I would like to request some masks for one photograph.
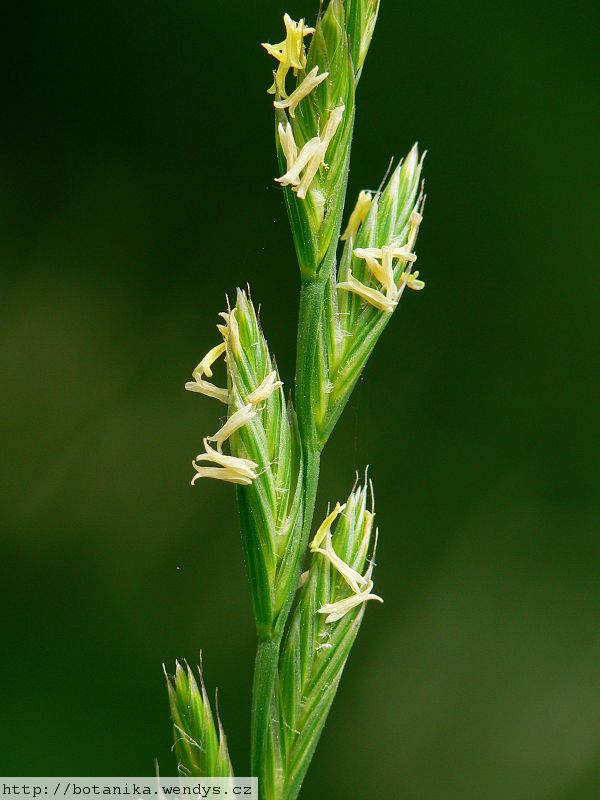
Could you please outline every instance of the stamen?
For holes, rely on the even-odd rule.
[[[359,296],[367,302],[382,311],[388,313],[392,313],[397,306],[397,302],[387,297],[379,291],[373,288],[366,286],[355,278],[350,270],[347,281],[336,284],[336,288],[351,292]]]
[[[361,191],[355,206],[351,214],[344,234],[340,237],[341,241],[345,241],[349,239],[354,239],[360,226],[365,220],[370,210],[373,197],[372,193],[368,191]]]
[[[315,66],[306,76],[289,97],[282,100],[276,101],[273,104],[275,108],[282,110],[287,108],[291,117],[295,118],[295,110],[298,104],[329,76],[328,71],[318,75],[319,66]]]
[[[278,44],[263,43],[262,46],[279,62],[278,67],[273,85],[268,89],[268,93],[274,94],[278,91],[283,98],[287,97],[285,82],[289,69],[293,69],[295,74],[306,66],[306,51],[304,45],[304,37],[315,32],[315,28],[307,27],[302,19],[297,23],[286,13],[283,18],[286,29],[286,39]]]
[[[232,414],[221,428],[212,436],[208,437],[208,441],[216,442],[218,452],[220,453],[224,442],[236,431],[245,425],[256,416],[256,411],[253,409],[251,404],[247,404]]]
[[[199,478],[211,478],[241,485],[251,485],[252,479],[238,470],[232,467],[199,467],[193,461],[192,463],[197,473],[193,478],[191,482],[193,486]]]
[[[280,122],[278,126],[278,133],[281,145],[286,161],[288,170],[289,171],[298,157],[298,148],[293,135],[291,124],[288,121],[285,126]]]
[[[393,261],[396,257],[400,262],[406,262],[410,265],[416,261],[417,257],[411,250],[413,242],[409,242],[401,247],[389,245],[378,248],[356,248],[353,252],[355,257],[365,260],[368,268],[385,289],[386,297],[397,304],[406,286],[415,290],[419,290],[425,287],[424,281],[417,281],[418,272],[411,274],[410,268],[401,273],[398,287],[394,280],[394,266]],[[417,225],[419,214],[415,217],[411,216],[413,226]]]
[[[198,478],[208,477],[245,485],[251,484],[257,477],[256,469],[259,465],[252,460],[224,454],[210,446],[206,437],[203,441],[206,452],[198,455],[192,463],[197,473],[192,480],[192,486]],[[204,461],[218,465],[217,467],[200,467],[196,462]]]
[[[214,463],[220,466],[229,467],[233,467],[240,470],[245,470],[250,473],[255,471],[258,467],[258,464],[250,459],[224,454],[215,449],[210,446],[208,438],[204,438],[203,443],[205,448],[205,452],[200,454],[196,457],[195,461],[205,461]],[[250,477],[257,477],[255,475]]]
[[[223,336],[229,343],[235,353],[240,354],[240,349],[239,328],[236,317],[237,306],[235,307],[228,312],[222,312],[219,314],[224,320],[226,324],[223,326],[217,326]]]
[[[274,369],[247,398],[250,404],[256,405],[265,400],[277,389],[283,385],[282,381],[277,379],[277,373]]]
[[[393,258],[413,263],[417,260],[417,256],[411,252],[407,244],[401,247],[399,247],[390,245]],[[359,258],[365,258],[367,255],[375,258],[382,259],[383,255],[382,248],[358,248],[353,251],[355,256]]]
[[[297,155],[296,160],[290,165],[288,164],[288,171],[276,181],[282,185],[292,185],[294,191],[296,191],[299,199],[304,199],[319,169],[322,165],[326,166],[324,159],[328,148],[338,128],[343,116],[345,106],[341,105],[332,110],[322,135],[314,137],[305,144]]]
[[[338,501],[332,512],[327,516],[318,529],[310,545],[310,548],[313,552],[317,550],[325,539],[330,530],[331,526],[337,517],[343,512],[346,507],[346,504],[341,505]]]
[[[197,375],[195,381],[185,383],[184,388],[188,391],[197,393],[216,399],[225,404],[228,404],[229,400],[228,390],[223,388],[218,387],[211,383],[203,380],[199,375]]]
[[[338,556],[333,547],[330,533],[328,533],[326,539],[325,548],[321,548],[313,549],[313,552],[322,554],[329,560],[334,568],[339,572],[350,587],[354,593],[359,593],[368,582],[368,578],[365,578],[352,568]]]
[[[213,377],[212,365],[225,351],[225,344],[221,343],[210,350],[196,367],[193,372],[194,381],[186,382],[185,387],[186,390],[202,394],[213,398],[227,404],[229,398],[227,389],[221,388],[203,379],[204,376]]]
[[[383,599],[379,596],[371,593],[373,586],[373,582],[369,580],[364,590],[359,593],[352,594],[348,597],[334,603],[324,604],[318,611],[318,613],[327,614],[325,621],[327,623],[332,623],[341,619],[354,608],[370,600],[376,600],[383,603]]]

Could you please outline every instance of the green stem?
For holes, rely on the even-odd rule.
[[[318,440],[313,410],[313,386],[319,329],[325,294],[325,283],[324,278],[304,279],[301,290],[299,317],[296,382],[296,407],[304,460],[304,511],[302,531],[293,585],[297,584],[311,530],[318,483],[321,450]],[[273,709],[280,649],[286,621],[292,606],[294,595],[292,591],[278,617],[272,637],[258,642],[253,689],[252,724],[252,774],[259,777],[259,795],[262,800],[279,800],[285,790],[279,778],[282,772],[278,768],[280,755],[277,751],[277,743],[272,730]]]
[[[258,642],[255,664],[252,712],[252,734],[251,775],[259,777],[259,795],[262,800],[271,800],[277,797],[277,778],[275,745],[271,733],[272,708],[281,640],[281,634],[272,638]]]

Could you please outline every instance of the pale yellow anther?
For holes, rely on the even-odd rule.
[[[197,473],[192,480],[192,486],[198,478],[209,477],[244,485],[248,485],[257,478],[256,470],[259,466],[252,460],[224,454],[213,448],[208,444],[208,440],[206,437],[203,441],[205,452],[198,455],[192,463]],[[203,461],[218,465],[214,467],[199,466],[196,462]]]
[[[227,389],[216,386],[197,375],[194,381],[186,382],[184,388],[188,391],[197,393],[216,399],[224,404],[228,404],[229,396]]]
[[[239,328],[236,317],[237,308],[235,307],[228,312],[221,312],[219,315],[225,320],[225,325],[217,325],[217,327],[222,334],[224,338],[229,344],[235,353],[239,354],[240,350]]]
[[[382,261],[381,259],[382,275],[381,282],[385,290],[387,296],[393,299],[396,299],[397,290],[394,279],[394,275],[393,254],[394,250],[393,246],[384,246],[382,249]]]
[[[233,413],[227,420],[223,426],[213,435],[208,437],[208,441],[216,442],[218,452],[221,452],[223,443],[236,431],[248,423],[255,417],[257,412],[254,410],[251,404],[247,404]]]
[[[405,280],[407,287],[413,290],[418,291],[422,290],[425,286],[425,282],[419,279],[418,281],[419,271],[414,271],[416,272],[408,274]],[[407,273],[403,273],[403,277],[404,275]]]
[[[306,54],[304,46],[304,37],[315,32],[314,28],[306,26],[303,18],[297,23],[286,13],[284,16],[284,22],[286,29],[286,51],[287,57],[292,67],[296,69],[303,69],[306,65]]]
[[[282,185],[291,185],[299,199],[305,199],[308,191],[320,167],[325,165],[325,157],[329,146],[339,126],[344,114],[345,106],[341,104],[331,112],[326,125],[321,135],[314,137],[307,142],[299,152],[295,161],[292,165],[288,165],[288,171],[281,177],[275,180]]]
[[[211,367],[219,357],[225,353],[226,349],[226,344],[221,343],[210,350],[204,357],[195,369],[193,373],[199,372],[208,377],[212,377],[213,375]]]
[[[250,459],[226,454],[218,451],[209,444],[209,437],[204,437],[203,442],[205,452],[197,455],[195,461],[205,461],[214,463],[220,466],[228,466],[246,470],[252,473],[259,465]]]
[[[401,261],[413,263],[417,260],[417,255],[409,251],[411,250],[407,244],[400,247],[390,245],[392,257]],[[363,258],[367,255],[380,259],[384,256],[381,248],[368,247],[370,248],[358,248],[353,252],[358,258]]]
[[[328,71],[318,75],[318,66],[315,66],[305,77],[304,79],[290,95],[286,98],[273,103],[274,107],[280,110],[288,109],[291,117],[295,118],[295,110],[299,103],[306,97],[329,76]]]
[[[282,97],[287,97],[285,82],[289,69],[293,69],[295,74],[306,67],[306,52],[304,44],[304,37],[313,33],[316,29],[306,26],[303,19],[296,23],[289,15],[285,13],[284,20],[286,31],[286,39],[277,44],[262,43],[262,47],[279,62],[274,84],[269,88],[268,93],[275,94],[277,90]]]
[[[308,165],[320,152],[321,141],[318,136],[308,140],[297,154],[295,160],[290,164],[288,160],[288,171],[282,176],[275,181],[279,183],[283,186],[291,185],[296,192],[301,180],[301,175]]]
[[[379,596],[371,593],[373,588],[373,582],[369,579],[363,590],[358,593],[352,593],[349,597],[333,603],[321,605],[319,613],[328,615],[325,620],[326,623],[332,623],[341,619],[349,612],[356,607],[370,600],[374,600],[383,603],[383,599]]]
[[[326,536],[324,547],[312,548],[313,552],[321,554],[327,558],[335,569],[339,572],[350,587],[354,593],[360,593],[368,583],[368,579],[364,577],[345,562],[338,556],[333,546],[331,534],[329,531]]]
[[[350,217],[344,234],[340,237],[342,241],[355,238],[359,228],[366,218],[371,207],[373,196],[371,192],[365,191],[361,191],[355,206]]]
[[[345,106],[343,103],[336,107],[331,111],[324,129],[320,137],[325,148],[324,155],[327,148],[336,133],[343,116],[345,110]]]
[[[298,148],[292,130],[291,124],[288,122],[284,125],[280,122],[278,126],[278,134],[282,149],[285,157],[288,171],[292,168],[298,157]]]
[[[354,277],[350,270],[347,280],[337,284],[337,288],[343,290],[348,291],[355,294],[373,306],[386,313],[392,313],[397,305],[397,301],[387,297],[381,291],[365,285]]]
[[[247,398],[249,403],[253,405],[257,405],[267,399],[275,391],[280,387],[283,386],[283,382],[278,379],[276,370],[272,370],[266,377]]]
[[[341,504],[337,501],[335,507],[327,516],[318,529],[310,545],[311,551],[316,551],[321,545],[327,536],[333,523],[346,507],[346,504]]]
[[[423,216],[418,209],[414,209],[409,219],[408,247],[412,249],[416,241],[420,225],[422,222]],[[420,203],[420,207],[422,211],[424,199],[422,199]]]
[[[233,467],[201,467],[192,462],[197,474],[193,478],[191,482],[193,486],[199,478],[211,478],[231,483],[242,485],[250,485],[254,480]]]
[[[361,575],[347,564],[336,554],[332,544],[332,538],[329,529],[326,533],[326,540],[325,547],[316,551],[328,558],[333,567],[340,573],[352,591],[351,595],[336,602],[322,605],[318,613],[327,614],[325,622],[330,623],[338,621],[353,609],[365,602],[371,600],[384,601],[381,597],[372,593],[373,587],[372,577],[374,562],[371,558],[365,574]],[[367,544],[371,533],[374,514],[365,510],[365,517],[363,537],[367,537]],[[377,531],[376,534],[374,551],[377,545]]]
[[[416,280],[418,272],[412,275],[409,269],[400,275],[398,286],[394,279],[394,259],[398,259],[398,263],[415,263],[417,256],[410,251],[412,246],[410,242],[400,247],[393,245],[388,245],[381,248],[356,248],[353,252],[355,257],[365,260],[368,268],[384,289],[386,298],[395,304],[399,301],[406,286],[416,290],[424,288],[424,282]],[[362,292],[356,285],[353,290],[358,294]],[[337,287],[348,288],[342,284]],[[418,224],[416,217],[413,224]],[[376,295],[375,300],[381,300]]]
[[[194,381],[186,382],[185,389],[189,391],[199,393],[216,399],[226,404],[228,403],[228,391],[204,380],[204,376],[213,377],[212,365],[225,351],[225,344],[221,343],[210,350],[196,367],[193,372]]]
[[[389,246],[381,248],[381,262],[367,251],[359,248],[354,250],[354,255],[365,260],[367,266],[373,275],[382,285],[385,290],[386,297],[394,301],[397,300],[397,289],[394,281],[393,266],[393,247]]]

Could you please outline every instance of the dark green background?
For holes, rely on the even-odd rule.
[[[232,490],[215,482],[190,488],[191,458],[221,413],[214,402],[183,392],[183,383],[215,338],[216,313],[224,308],[224,294],[249,281],[285,380],[292,381],[298,278],[273,155],[273,123],[267,89],[272,63],[257,43],[280,38],[282,11],[315,17],[315,2],[100,2],[14,4],[6,27],[9,45],[0,167],[2,306],[0,326],[2,623],[0,769],[3,774],[148,775],[157,756],[166,775],[174,770],[161,663],[204,652],[207,683],[220,688],[221,710],[238,774],[248,772],[249,693],[254,644]],[[417,252],[427,291],[404,297],[326,453],[319,510],[349,492],[355,471],[371,463],[381,535],[376,581],[386,605],[370,608],[302,796],[423,800],[590,800],[600,795],[600,539],[598,527],[598,332],[597,223],[592,212],[598,182],[594,76],[596,11],[586,2],[384,2],[360,91],[350,192],[378,185],[391,157],[405,153],[417,137],[426,149],[427,209]]]

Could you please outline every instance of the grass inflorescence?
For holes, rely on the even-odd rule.
[[[329,0],[312,26],[284,15],[284,40],[262,45],[273,60],[273,83],[267,90],[272,96],[279,173],[273,177],[283,191],[299,265],[300,289],[295,382],[285,387],[248,291],[238,290],[233,304],[220,314],[217,341],[194,370],[186,388],[226,406],[226,419],[214,433],[203,437],[203,450],[194,458],[192,484],[216,478],[236,485],[246,566],[258,641],[252,701],[252,774],[258,776],[262,800],[294,800],[299,793],[369,601],[383,602],[374,587],[373,573],[377,531],[374,524],[373,487],[367,480],[354,488],[344,503],[336,502],[316,528],[313,523],[321,453],[371,353],[406,290],[419,291],[425,287],[415,267],[415,246],[423,213],[422,161],[415,146],[377,191],[363,190],[345,213],[347,183],[358,85],[379,12],[379,0]],[[168,683],[176,751],[180,775],[231,776],[233,772],[221,723],[213,714],[199,670],[199,684],[190,668],[179,665]],[[227,368],[227,386],[213,384],[213,363],[223,357]]]

